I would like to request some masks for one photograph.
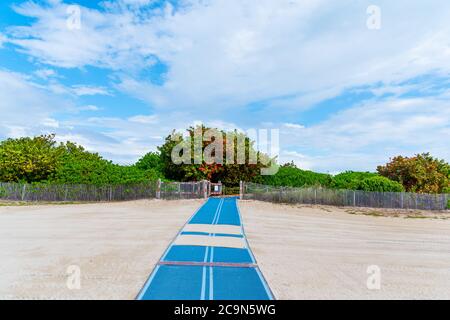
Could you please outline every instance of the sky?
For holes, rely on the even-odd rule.
[[[173,129],[181,130],[198,123],[225,129],[276,129],[280,131],[279,162],[294,161],[300,168],[332,173],[348,170],[372,171],[396,155],[410,156],[424,151],[450,162],[450,2],[446,0],[412,0],[406,1],[366,0],[163,0],[71,1],[53,0],[17,1],[1,0],[0,5],[0,139],[55,133],[59,141],[74,141],[118,163],[131,164],[146,153],[155,149]]]

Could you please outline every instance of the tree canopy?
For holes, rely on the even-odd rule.
[[[234,186],[238,185],[240,180],[247,181],[259,180],[262,168],[267,168],[269,164],[276,160],[267,158],[268,156],[257,151],[254,146],[254,142],[250,138],[244,134],[236,131],[232,132],[208,128],[204,126],[189,127],[187,138],[180,133],[174,132],[170,135],[166,137],[164,144],[158,148],[162,164],[163,172],[166,178],[174,180],[185,181],[198,181],[206,179],[215,182],[220,181],[229,186]],[[183,163],[178,163],[173,159],[174,155],[179,159],[183,159]],[[208,162],[208,154],[216,160],[212,162]],[[215,136],[208,136],[212,130],[215,132]],[[251,162],[252,154],[257,161]],[[244,154],[239,155],[239,151],[244,151]],[[196,142],[199,138],[200,135],[201,140]],[[241,155],[245,159],[240,159]],[[238,146],[242,146],[241,150]]]
[[[96,153],[86,151],[83,147],[71,142],[57,144],[54,135],[45,135],[32,138],[9,139],[0,143],[0,182],[25,182],[30,183],[41,182],[85,184],[120,184],[135,183],[158,179],[162,175],[156,170],[150,169],[140,169],[136,166],[121,166],[104,159]]]
[[[443,160],[433,158],[428,152],[411,157],[396,156],[390,162],[383,166],[378,166],[377,170],[379,174],[392,180],[401,183],[407,191],[422,193],[442,193],[450,187],[450,165]]]
[[[64,150],[56,145],[53,135],[43,135],[32,138],[27,137],[15,139],[10,139],[0,142],[0,181],[7,182],[32,182],[46,180],[56,171],[60,163],[61,156]]]
[[[450,165],[443,160],[433,158],[428,152],[411,157],[396,156],[388,164],[377,167],[377,173],[347,171],[334,176],[300,169],[293,163],[284,164],[274,175],[263,175],[264,170],[277,163],[275,159],[271,159],[265,154],[257,151],[253,141],[246,134],[235,131],[229,132],[198,126],[189,128],[185,136],[174,131],[155,152],[148,152],[133,165],[119,165],[105,159],[97,153],[91,152],[73,142],[57,143],[54,135],[45,135],[4,140],[0,142],[0,182],[97,184],[131,184],[161,179],[179,181],[198,181],[206,179],[214,182],[221,181],[228,187],[237,187],[240,181],[249,181],[278,186],[302,187],[307,186],[319,186],[327,188],[390,192],[450,193]]]

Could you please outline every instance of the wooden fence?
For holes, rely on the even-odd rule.
[[[243,199],[251,199],[271,202],[288,203],[313,204],[341,206],[364,207],[383,208],[406,209],[437,210],[444,210],[448,209],[450,195],[446,194],[422,194],[399,192],[370,192],[350,190],[340,190],[320,188],[302,188],[276,187],[251,183],[243,183],[242,195]]]
[[[169,182],[153,181],[151,182],[128,185],[107,185],[103,186],[87,185],[63,184],[34,184],[12,183],[0,183],[0,200],[19,201],[68,202],[88,202],[121,201],[158,198],[161,199],[187,199],[204,198],[208,196],[207,191],[208,182]]]

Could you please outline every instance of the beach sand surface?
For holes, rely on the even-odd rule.
[[[200,200],[183,200],[177,201],[143,200],[129,202],[67,205],[48,205],[0,207],[0,299],[134,299],[142,287],[161,256],[179,230],[204,201]],[[76,281],[78,272],[80,281]]]
[[[450,227],[449,212],[436,214],[423,212],[418,213],[395,211],[380,212],[380,210],[308,206],[292,206],[253,201],[240,201],[240,207],[248,240],[262,271],[277,299],[450,299]],[[376,215],[387,213],[398,217],[381,217]],[[378,273],[380,282],[375,279]]]
[[[316,206],[292,206],[253,201],[240,201],[239,205],[250,245],[260,267],[277,299],[450,299],[450,221],[448,213],[381,212],[391,217],[381,217],[378,210]],[[204,201],[200,200],[183,200],[177,201],[144,200],[114,203],[19,206],[0,206],[0,299],[134,299],[144,284],[157,262],[179,230]],[[379,270],[380,288],[376,289],[377,280],[373,281]],[[80,288],[75,279],[79,270]]]

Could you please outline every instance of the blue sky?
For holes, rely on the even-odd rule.
[[[333,173],[348,169],[372,171],[395,155],[427,152],[450,161],[450,90],[450,3],[446,1],[375,1],[273,0],[177,0],[62,1],[58,0],[0,2],[0,139],[54,132],[60,140],[72,140],[119,163],[132,163],[143,154],[155,148],[172,129],[182,129],[199,122],[226,129],[280,129],[280,162],[293,160],[302,168]],[[373,30],[367,27],[367,8],[374,3],[381,9],[381,29]],[[67,5],[77,4],[80,10],[80,28],[70,28],[67,23],[72,17]]]

